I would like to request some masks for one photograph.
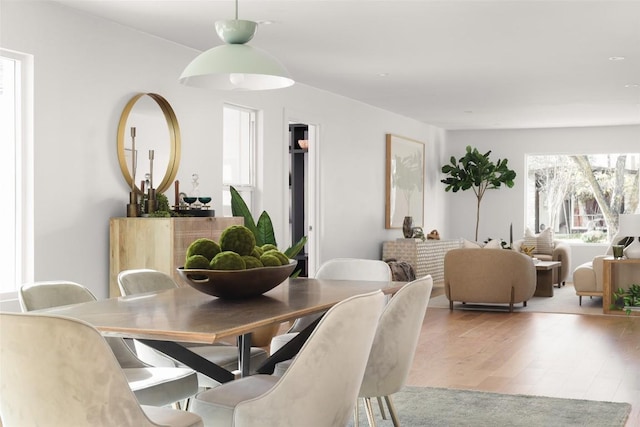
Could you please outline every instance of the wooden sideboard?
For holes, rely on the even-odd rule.
[[[448,250],[462,247],[462,239],[450,240],[427,240],[423,241],[419,239],[398,239],[394,241],[388,241],[383,243],[382,257],[383,260],[393,259],[408,262],[414,269],[416,277],[423,277],[430,273],[435,284],[444,282],[444,256]]]
[[[110,218],[110,270],[109,293],[110,297],[120,296],[117,280],[118,274],[124,270],[142,268],[148,268],[158,270],[170,274],[178,284],[183,285],[182,279],[177,274],[177,268],[184,265],[186,250],[191,243],[198,238],[207,238],[218,241],[222,231],[230,225],[243,224],[245,219],[238,217],[187,217],[165,218],[122,218]]]
[[[625,313],[618,310],[611,310],[610,308],[613,298],[613,292],[619,288],[628,288],[629,283],[618,283],[616,272],[617,267],[624,266],[628,268],[635,268],[640,270],[640,259],[615,259],[611,257],[608,257],[603,260],[603,312],[606,314],[621,314]],[[632,311],[630,315],[636,316],[640,316],[640,311]]]

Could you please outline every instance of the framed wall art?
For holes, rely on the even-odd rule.
[[[413,220],[413,226],[423,227],[424,215],[424,187],[425,165],[425,148],[424,143],[392,134],[386,134],[386,206],[385,225],[386,229],[402,228],[405,216],[411,216]]]

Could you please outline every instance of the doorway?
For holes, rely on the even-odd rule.
[[[314,276],[317,266],[317,241],[316,237],[318,232],[316,221],[317,216],[316,207],[316,170],[316,162],[319,140],[318,125],[304,121],[290,119],[288,123],[289,135],[288,141],[289,169],[289,195],[288,199],[289,224],[288,230],[290,239],[292,245],[298,242],[303,236],[307,236],[307,242],[304,248],[297,257],[301,277]]]

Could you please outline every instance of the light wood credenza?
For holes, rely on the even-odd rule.
[[[619,288],[628,288],[629,283],[619,283],[616,270],[620,267],[629,268],[640,270],[640,259],[615,259],[611,257],[606,257],[603,261],[603,313],[608,314],[624,314],[623,311],[609,309],[613,299],[613,292]],[[630,315],[636,316],[640,316],[640,311],[632,311]]]
[[[416,277],[423,277],[429,274],[432,276],[434,283],[444,283],[444,257],[447,251],[453,249],[463,247],[462,239],[450,240],[427,240],[423,241],[420,239],[398,239],[394,241],[388,241],[383,243],[382,257],[383,260],[393,259],[408,262],[414,269]]]
[[[183,281],[178,275],[176,268],[184,265],[186,250],[191,243],[198,238],[207,238],[218,241],[222,231],[230,225],[243,224],[245,219],[238,217],[187,217],[165,218],[122,218],[110,218],[110,268],[109,293],[110,297],[120,296],[117,280],[119,272],[130,269],[147,268],[158,270],[169,274],[178,284],[183,285]]]

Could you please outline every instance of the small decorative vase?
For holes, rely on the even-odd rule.
[[[404,217],[403,226],[403,234],[405,238],[409,238],[413,237],[413,224],[412,217],[410,216],[406,216]]]

